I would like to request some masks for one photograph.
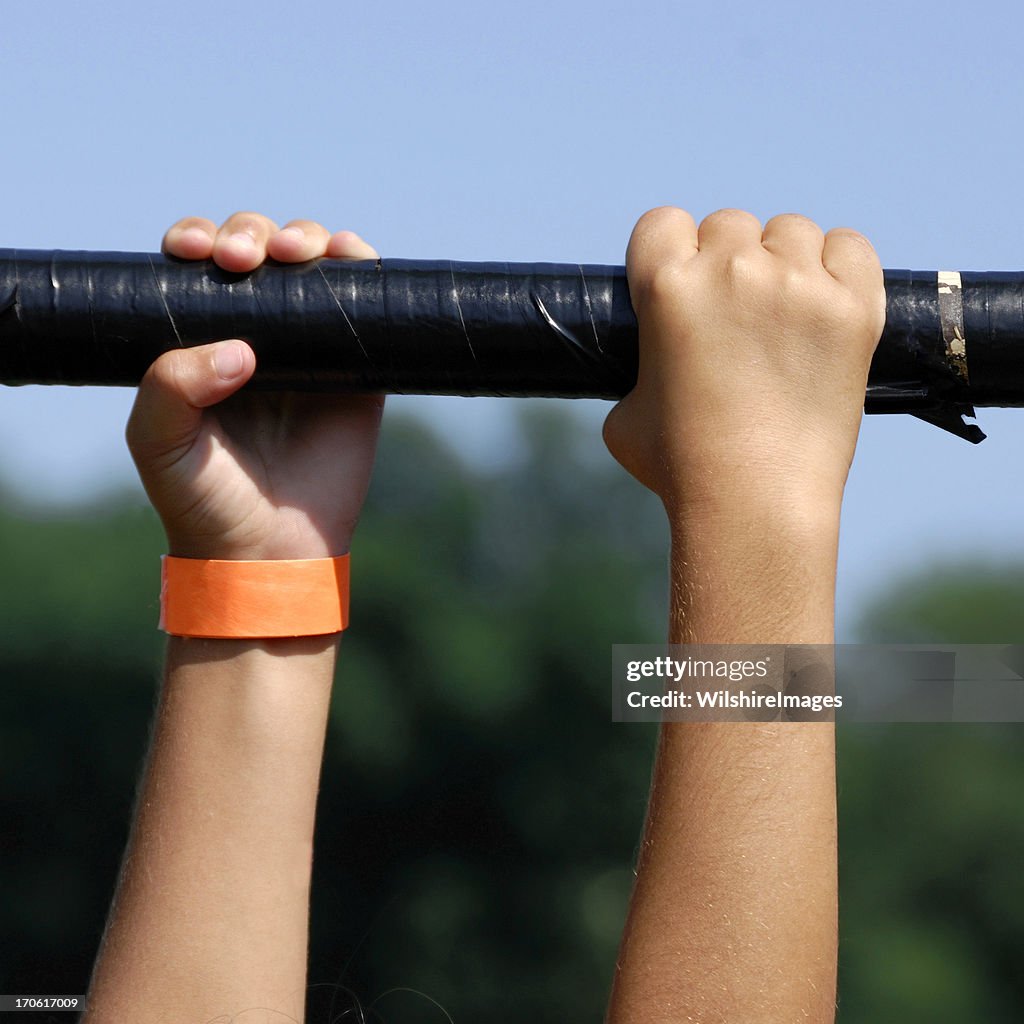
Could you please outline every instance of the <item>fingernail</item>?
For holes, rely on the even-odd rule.
[[[236,246],[247,249],[251,249],[255,247],[255,241],[253,237],[247,233],[243,232],[236,232],[229,236],[229,241],[233,242]]]
[[[216,370],[220,378],[226,380],[235,379],[243,370],[243,353],[240,345],[232,343],[222,345],[216,350],[214,358]]]
[[[196,227],[192,227],[185,230],[180,237],[180,241],[195,245],[208,244],[210,239],[209,235],[203,229]]]
[[[290,226],[282,229],[281,234],[287,234],[298,239],[300,241],[305,239],[305,231],[300,227],[294,226]]]

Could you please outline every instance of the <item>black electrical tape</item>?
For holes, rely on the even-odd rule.
[[[631,389],[637,376],[637,328],[623,268],[597,265],[470,263],[389,259],[356,262],[322,259],[292,266],[268,262],[249,274],[230,274],[208,261],[182,261],[161,255],[0,249],[0,383],[18,384],[135,385],[152,361],[165,350],[231,337],[245,338],[257,352],[256,388],[432,394],[617,398]],[[888,321],[870,373],[866,407],[868,412],[912,412],[934,419],[970,411],[970,406],[1024,406],[1024,273],[964,273],[941,295],[936,272],[885,271]]]

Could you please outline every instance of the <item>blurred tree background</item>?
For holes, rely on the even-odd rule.
[[[612,642],[661,642],[665,630],[667,534],[659,507],[556,407],[527,407],[522,449],[489,469],[468,466],[418,422],[391,416],[354,552],[353,623],[343,642],[321,789],[311,932],[309,1024],[361,1019],[397,1022],[601,1021],[631,880],[649,776],[655,729],[611,723],[609,665]],[[0,993],[84,993],[116,877],[155,697],[163,646],[155,627],[161,528],[136,496],[115,497],[70,516],[22,506],[8,494],[0,512],[0,843]],[[1019,726],[849,725],[839,729],[841,916],[840,1019],[843,1024],[906,1020],[1017,1022],[1024,997],[1019,955],[1024,946],[1024,890],[1018,872],[1024,845],[1024,734]],[[1023,639],[1024,568],[961,567],[906,582],[865,615],[862,638],[892,642],[1007,642]]]

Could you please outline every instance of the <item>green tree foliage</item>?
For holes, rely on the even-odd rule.
[[[880,643],[1010,644],[1024,642],[1024,564],[998,565],[966,562],[943,564],[903,581],[878,599],[864,614],[860,631],[865,637]]]
[[[1018,961],[1024,946],[1024,890],[1018,872],[1024,853],[1024,725],[962,724],[847,725],[839,729],[839,776],[841,913],[840,1022],[923,1020],[940,1024],[966,1021],[1007,1022],[1020,1020],[1024,984]],[[884,643],[1020,643],[1024,638],[1024,566],[990,566],[965,563],[934,568],[900,583],[868,609],[860,626],[863,640]]]
[[[155,517],[137,505],[117,500],[80,511],[74,518],[30,514],[8,499],[0,523],[0,875],[0,992],[81,994],[88,976],[127,829],[137,766],[145,746],[162,644],[153,628],[158,610],[152,570],[163,541]]]
[[[658,642],[665,632],[667,535],[658,503],[611,463],[600,442],[555,406],[531,407],[516,451],[497,453],[492,468],[469,467],[420,425],[390,415],[367,508],[353,548],[353,624],[343,640],[322,780],[314,876],[309,1020],[444,1021],[443,1009],[457,1022],[599,1021],[611,979],[649,780],[654,729],[611,723],[609,669],[612,642]],[[111,897],[152,712],[163,645],[155,628],[161,531],[151,512],[129,496],[66,517],[23,508],[9,496],[0,512],[0,992],[83,991]],[[846,726],[840,736],[842,917],[841,1022],[895,1021],[1016,1021],[1023,1001],[1015,958],[1024,937],[1024,907],[1015,874],[1024,840],[1018,793],[1024,774],[1017,727]],[[897,640],[991,637],[977,633],[949,634],[949,623],[963,623],[966,592],[972,621],[1004,641],[1012,630],[1024,573],[995,578],[951,577],[938,600],[935,579],[896,593],[865,621],[865,637]]]

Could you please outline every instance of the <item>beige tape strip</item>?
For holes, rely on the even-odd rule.
[[[938,289],[939,313],[947,363],[951,369],[965,384],[969,383],[964,321],[961,274],[956,271],[938,271]]]

